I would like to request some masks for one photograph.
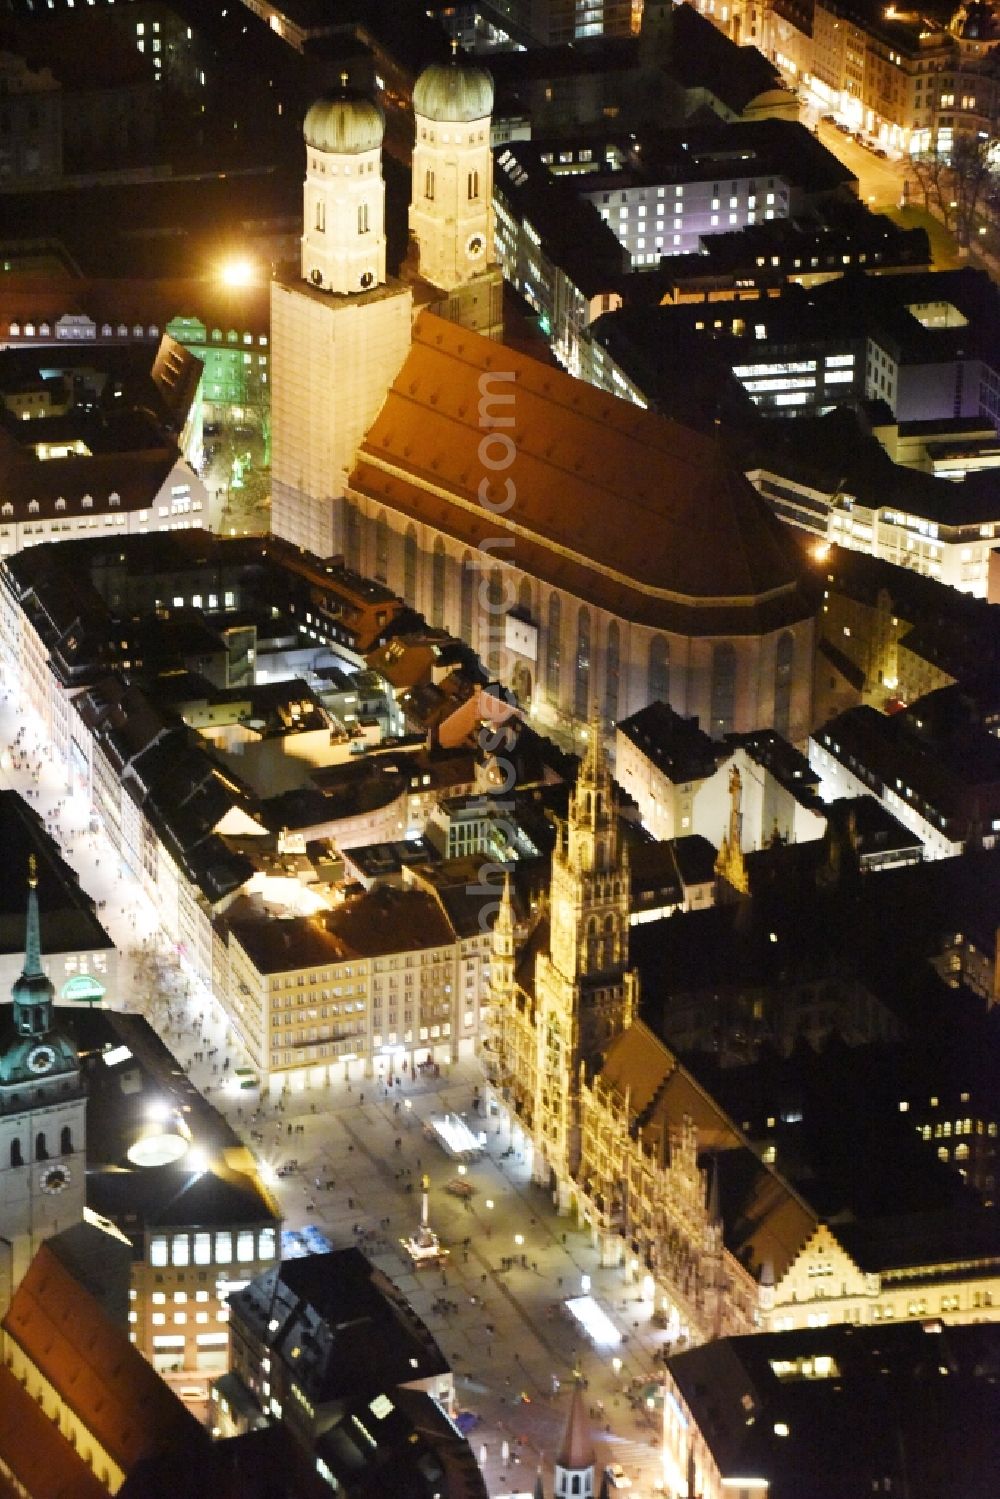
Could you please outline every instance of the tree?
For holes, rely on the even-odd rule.
[[[959,246],[967,249],[975,238],[978,219],[990,210],[998,195],[998,172],[991,160],[990,141],[970,136],[959,136],[948,154],[938,151],[925,153],[912,159],[911,165],[923,197],[925,209],[939,217],[947,229],[954,233]]]
[[[958,206],[956,210],[956,234],[960,245],[968,247],[976,235],[977,222],[986,208],[997,179],[997,173],[992,161],[989,141],[976,137],[962,136],[956,142],[952,153],[951,172],[954,189],[954,200]]]

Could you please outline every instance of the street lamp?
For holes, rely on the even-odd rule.
[[[622,1360],[620,1356],[615,1355],[611,1361],[613,1371],[616,1377],[620,1375],[622,1368]]]
[[[235,288],[248,287],[254,282],[254,268],[251,262],[245,258],[235,258],[225,262],[221,269],[221,280],[225,286]]]
[[[523,1246],[524,1242],[524,1238],[523,1234],[517,1233],[514,1236],[514,1241],[515,1245],[519,1247]]]
[[[485,1203],[485,1207],[491,1211],[494,1207],[494,1199],[486,1199]]]

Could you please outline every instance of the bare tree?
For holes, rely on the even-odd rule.
[[[955,217],[955,232],[959,245],[968,248],[975,235],[978,219],[985,209],[996,174],[990,158],[990,141],[962,135],[956,140],[951,153],[948,176],[951,187],[951,201]]]

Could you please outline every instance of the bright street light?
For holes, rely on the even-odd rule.
[[[228,261],[223,264],[221,272],[221,278],[224,285],[235,288],[250,286],[254,279],[254,267],[249,260],[240,258]]]

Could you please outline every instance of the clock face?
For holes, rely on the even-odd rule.
[[[37,1075],[44,1074],[52,1067],[56,1059],[55,1051],[49,1046],[45,1045],[39,1045],[32,1048],[26,1059],[28,1070]]]
[[[477,234],[472,236],[467,243],[467,252],[469,256],[475,258],[482,254],[484,247],[484,242],[483,237]]]
[[[51,1194],[59,1193],[69,1185],[71,1180],[71,1173],[68,1167],[61,1165],[53,1165],[46,1169],[41,1178],[40,1183],[42,1191]]]

